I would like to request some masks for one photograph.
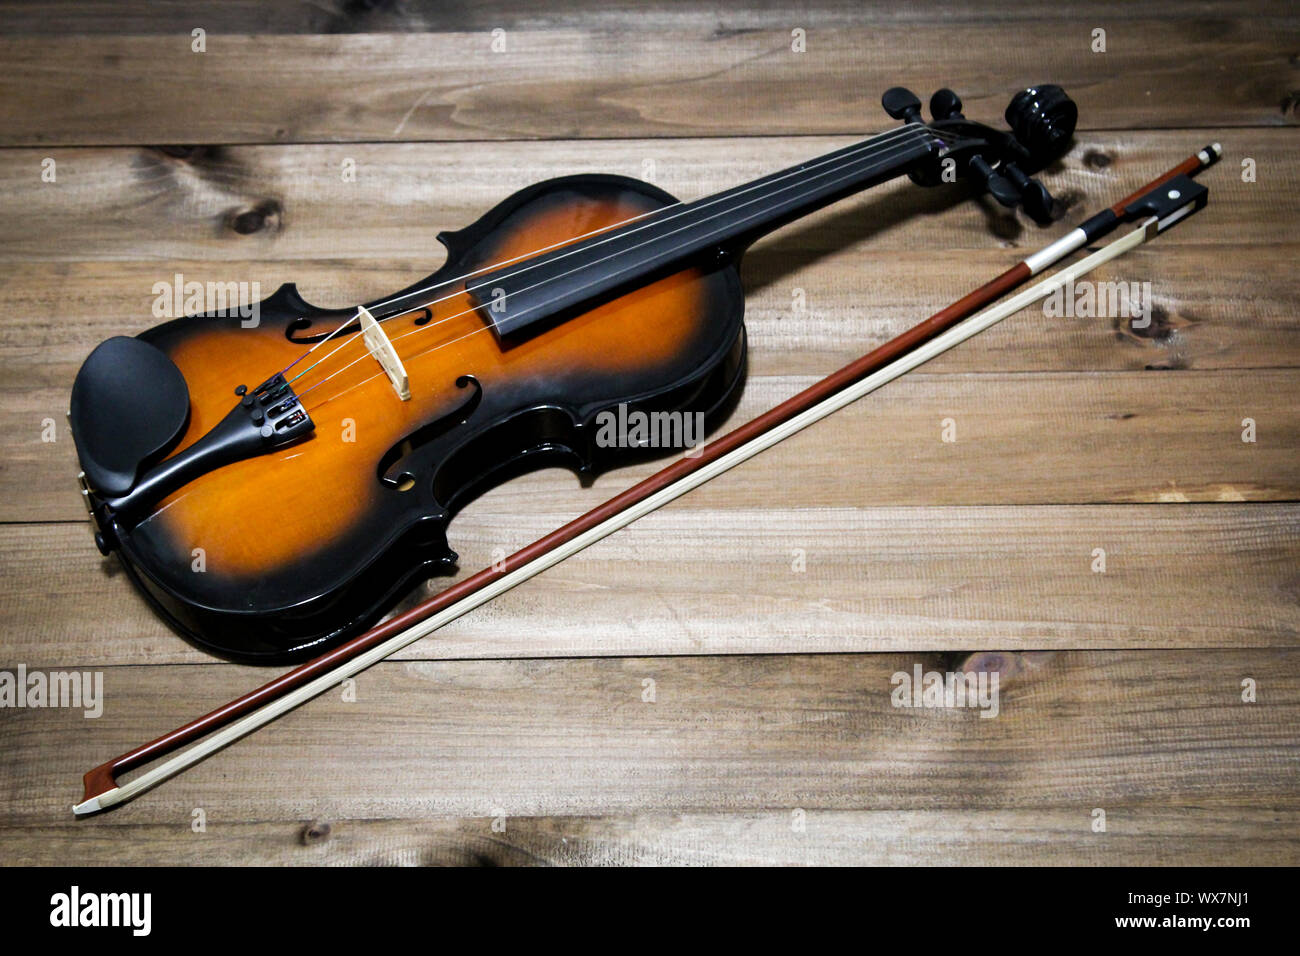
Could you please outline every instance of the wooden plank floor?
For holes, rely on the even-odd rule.
[[[0,864],[389,864],[1300,863],[1300,228],[1300,17],[1289,2],[908,3],[748,0],[721,8],[660,2],[310,3],[4,3],[0,23],[0,667],[102,672],[105,711],[0,708]],[[743,263],[752,364],[736,424],[904,329],[1213,139],[1225,145],[1206,211],[1097,277],[1151,283],[1153,328],[1139,336],[1118,320],[1020,315],[360,676],[353,701],[333,691],[137,801],[98,819],[72,820],[84,770],[261,682],[267,672],[213,661],[164,629],[88,538],[63,416],[76,367],[102,338],[147,328],[155,281],[297,282],[308,300],[334,306],[385,295],[438,266],[437,231],[462,227],[512,191],[550,176],[597,171],[644,177],[689,200],[888,128],[877,99],[886,86],[956,87],[973,117],[994,122],[1015,89],[1043,80],[1063,84],[1081,106],[1075,147],[1043,177],[1068,210],[1047,230],[965,195],[895,183],[833,207],[761,241]],[[639,465],[581,487],[567,472],[541,472],[484,495],[450,531],[467,573],[552,528],[652,470]],[[891,706],[892,676],[915,668],[997,672],[999,715]],[[207,53],[190,51],[194,28],[206,30]],[[791,51],[792,30],[805,30],[807,52]]]

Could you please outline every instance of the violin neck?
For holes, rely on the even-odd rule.
[[[468,287],[494,331],[502,338],[698,262],[704,257],[735,257],[760,236],[842,198],[901,175],[932,155],[941,142],[923,125],[911,124],[815,159],[691,203],[674,205],[621,227],[529,260],[527,269],[508,267],[476,278]]]
[[[778,172],[689,204],[685,210],[721,236],[712,242],[726,249],[740,251],[763,235],[838,200],[904,174],[932,153],[939,141],[923,125],[911,124]],[[682,225],[675,218],[663,225],[669,230]]]

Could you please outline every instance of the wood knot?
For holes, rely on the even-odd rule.
[[[959,667],[960,671],[967,674],[984,672],[989,673],[998,673],[1000,682],[1004,685],[1015,679],[1039,669],[1049,663],[1055,655],[1049,651],[1032,651],[1020,652],[998,651],[972,652]]]
[[[205,158],[209,151],[209,147],[202,145],[192,144],[188,145],[182,144],[173,144],[169,145],[161,145],[153,147],[157,152],[166,157],[187,162],[194,162]]]
[[[1130,338],[1145,339],[1162,344],[1173,335],[1178,323],[1171,317],[1167,308],[1157,303],[1151,303],[1149,320],[1142,324],[1129,317],[1116,317],[1112,323],[1118,339],[1122,340]]]
[[[1167,340],[1174,331],[1168,310],[1160,304],[1152,303],[1150,307],[1150,322],[1144,329],[1135,329],[1136,334],[1159,341]]]
[[[247,209],[231,211],[227,216],[227,226],[238,235],[249,235],[260,232],[278,232],[281,226],[282,206],[277,200],[266,199]]]
[[[1082,161],[1085,167],[1096,169],[1102,169],[1108,167],[1114,161],[1112,156],[1101,150],[1095,149],[1090,149],[1084,155]]]
[[[323,821],[313,821],[304,827],[300,836],[302,844],[308,846],[326,842],[330,837],[332,829],[330,823]]]
[[[1300,90],[1290,90],[1283,98],[1280,105],[1280,111],[1283,116],[1289,117],[1293,117],[1300,113]]]
[[[988,651],[971,653],[961,664],[959,670],[964,673],[977,673],[981,672],[1005,674],[1018,673],[1021,668],[1020,660],[1018,655],[1010,652]]]
[[[1058,209],[1053,210],[1053,221],[1064,218],[1065,212],[1079,205],[1086,197],[1082,191],[1077,189],[1067,189],[1055,195],[1056,205],[1060,211],[1060,215],[1056,215]]]

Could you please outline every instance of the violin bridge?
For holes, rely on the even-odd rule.
[[[378,320],[363,306],[358,306],[358,314],[364,343],[371,354],[380,364],[401,401],[409,401],[411,396],[408,375],[393,346]]]

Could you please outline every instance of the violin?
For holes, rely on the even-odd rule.
[[[467,228],[437,235],[448,253],[443,267],[389,297],[344,310],[313,307],[288,283],[248,310],[194,314],[102,343],[86,358],[73,383],[69,417],[81,469],[80,482],[101,552],[117,556],[133,582],[171,626],[202,649],[247,663],[289,663],[327,650],[369,627],[415,585],[456,565],[446,532],[455,513],[481,492],[523,472],[559,464],[586,477],[666,449],[600,439],[609,416],[697,416],[708,431],[727,414],[742,384],[745,366],[744,295],[737,265],[758,237],[838,200],[904,174],[923,187],[963,180],[1041,222],[1050,221],[1054,200],[1034,175],[1065,151],[1077,122],[1077,107],[1058,86],[1045,85],[1018,92],[1005,111],[1009,132],[968,120],[951,90],[934,93],[926,123],[918,97],[901,87],[886,91],[881,104],[901,126],[823,156],[692,202],[681,202],[653,185],[618,175],[578,175],[544,181],[512,194]]]

